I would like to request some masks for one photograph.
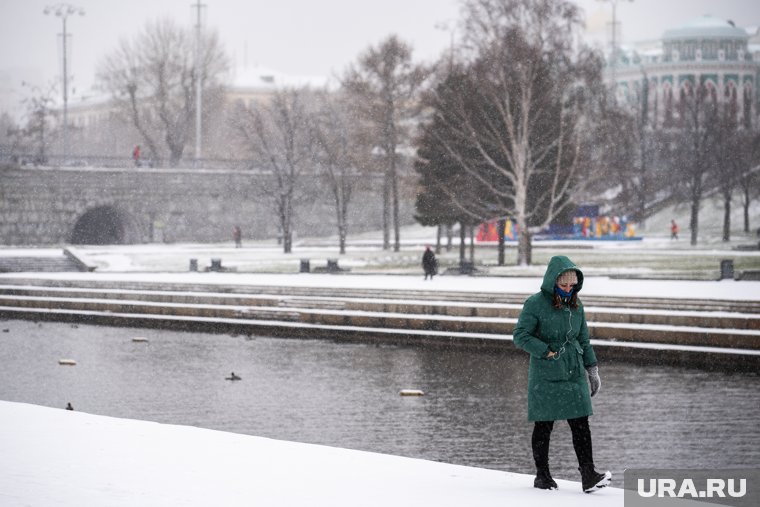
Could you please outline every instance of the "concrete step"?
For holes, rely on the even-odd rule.
[[[320,325],[330,325],[361,328],[365,327],[463,333],[477,333],[493,335],[511,335],[517,318],[483,317],[463,317],[459,316],[321,309],[298,309],[267,306],[248,306],[159,302],[94,298],[49,297],[10,295],[1,295],[0,306],[45,310],[92,311],[125,314],[173,315],[177,316],[280,321],[297,321],[305,324]],[[710,328],[694,326],[662,325],[627,323],[614,323],[589,321],[590,338],[609,340],[691,345],[695,346],[760,349],[760,330]]]
[[[65,255],[59,256],[0,256],[0,272],[77,272],[82,270],[79,264]]]
[[[79,298],[57,298],[30,296],[10,296],[0,295],[0,306],[57,310],[92,311],[118,313],[149,314],[225,318],[233,319],[238,318],[286,321],[299,321],[299,313],[289,309],[270,306],[247,306],[200,304],[189,304],[165,302],[153,302],[130,300],[95,299]]]
[[[445,316],[461,318],[488,318],[517,319],[522,308],[522,304],[508,304],[432,301],[428,302],[407,300],[310,297],[295,297],[261,294],[255,296],[215,293],[197,293],[103,289],[75,289],[71,288],[0,285],[0,295],[63,298],[125,300],[188,304],[233,305],[238,306],[276,306],[300,311],[305,309],[320,310],[341,310],[359,312]],[[659,325],[760,330],[760,315],[732,312],[678,311],[639,309],[585,307],[588,322],[648,325]]]
[[[367,299],[379,299],[458,302],[471,303],[520,304],[531,294],[517,294],[459,291],[420,291],[371,288],[367,289],[347,288],[228,284],[141,282],[114,280],[67,280],[9,277],[2,280],[4,285],[31,285],[35,286],[107,289],[149,291],[161,291],[258,295],[298,297],[309,297]],[[728,312],[744,313],[760,315],[760,301],[748,301],[684,298],[674,299],[650,297],[628,297],[583,295],[582,299],[586,307],[668,310]],[[507,285],[509,279],[504,279]]]

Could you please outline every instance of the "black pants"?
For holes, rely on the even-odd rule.
[[[571,430],[573,445],[579,464],[580,465],[589,464],[593,464],[592,443],[590,430],[588,422],[588,416],[567,420]],[[548,469],[549,460],[548,458],[550,438],[554,423],[554,421],[536,421],[532,436],[532,447],[535,464],[537,469]]]

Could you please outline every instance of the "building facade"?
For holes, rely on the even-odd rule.
[[[667,127],[677,124],[682,111],[679,105],[684,99],[699,90],[706,94],[707,99],[726,103],[740,126],[747,128],[758,128],[759,101],[758,84],[760,77],[760,36],[757,28],[745,29],[737,26],[734,22],[710,16],[702,16],[664,33],[661,39],[653,44],[621,48],[608,68],[608,77],[616,82],[618,98],[632,103],[646,105],[649,123],[654,127]]]
[[[329,86],[328,78],[313,76],[292,76],[270,69],[258,67],[236,70],[219,91],[221,98],[205,96],[211,105],[204,109],[203,132],[203,159],[235,158],[235,145],[232,141],[237,132],[231,131],[230,118],[233,111],[237,108],[253,109],[270,101],[278,91],[297,88],[323,89]],[[70,152],[73,157],[79,157],[101,165],[122,166],[129,160],[135,145],[143,144],[142,137],[128,116],[109,95],[93,93],[71,98],[68,108],[68,117],[70,129]],[[150,122],[151,116],[157,114],[151,106],[143,106],[140,113]],[[53,146],[53,151],[59,150],[57,146]]]

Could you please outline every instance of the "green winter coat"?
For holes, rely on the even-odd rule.
[[[583,307],[579,298],[577,308],[573,309],[566,305],[561,309],[554,309],[552,302],[556,280],[561,273],[569,269],[576,270],[578,281],[574,291],[579,292],[582,288],[584,276],[567,256],[554,256],[549,262],[540,291],[526,300],[513,333],[515,345],[530,354],[528,381],[528,421],[544,421],[563,420],[592,415],[592,405],[584,367],[596,364],[596,358],[590,342]],[[550,350],[560,354],[549,360],[547,355]]]

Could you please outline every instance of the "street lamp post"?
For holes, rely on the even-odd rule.
[[[202,120],[202,82],[203,74],[201,62],[202,62],[202,38],[201,11],[205,4],[201,4],[200,0],[197,0],[197,2],[191,6],[196,9],[197,17],[195,39],[195,71],[196,101],[195,146],[194,167],[200,167],[201,163]]]
[[[69,149],[68,138],[68,120],[67,116],[68,90],[67,46],[67,16],[77,14],[82,16],[86,13],[83,8],[71,4],[63,3],[59,3],[44,7],[43,14],[48,15],[53,14],[62,19],[62,53],[63,67],[62,71],[63,105],[63,161],[65,165],[68,158]]]
[[[617,30],[616,7],[618,2],[621,1],[633,2],[635,0],[597,0],[606,3],[610,3],[612,7],[612,34],[611,63],[610,67],[611,71],[611,80],[614,88],[616,85],[616,70],[618,54],[617,53],[617,39],[616,34]]]

